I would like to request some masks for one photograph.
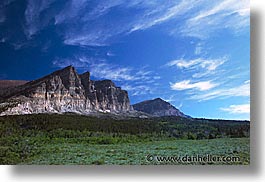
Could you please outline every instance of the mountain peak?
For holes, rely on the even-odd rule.
[[[70,65],[68,66],[67,66],[64,68],[62,69],[73,69],[75,68],[71,65]]]
[[[81,74],[79,75],[86,75],[90,76],[90,73],[91,72],[87,71]]]
[[[162,99],[160,98],[155,98],[155,99],[152,100],[154,101],[158,101],[167,102]]]
[[[68,66],[63,68],[52,73],[52,75],[54,75],[64,73],[68,73],[72,72],[76,73],[76,72],[75,68],[71,65]]]
[[[90,73],[86,72],[80,75],[76,71],[74,67],[70,65],[41,78],[8,90],[0,91],[0,97],[1,101],[8,103],[10,99],[14,99],[18,101],[16,104],[10,105],[9,110],[4,110],[0,115],[25,114],[40,113],[56,113],[73,112],[86,114],[93,112],[114,112],[112,113],[126,112],[131,110],[130,102],[127,91],[123,90],[119,87],[116,87],[114,83],[110,80],[94,81],[90,79]],[[1,105],[0,110],[1,112]]]
[[[175,116],[188,117],[168,102],[167,102],[160,98],[156,98],[156,99],[144,101],[133,105],[133,108],[138,111],[144,112],[155,116]]]

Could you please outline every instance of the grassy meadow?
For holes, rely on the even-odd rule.
[[[214,120],[198,119],[186,119],[175,117],[169,117],[146,119],[132,118],[124,120],[114,119],[110,117],[101,118],[75,115],[70,114],[64,115],[59,115],[40,114],[36,115],[12,116],[0,117],[0,164],[42,164],[65,165],[85,165],[89,164],[100,165],[106,165],[110,164],[121,165],[126,165],[130,164],[134,165],[193,164],[208,164],[249,165],[250,159],[249,122],[237,121]],[[236,161],[198,162],[171,160],[174,156],[204,156],[208,155],[215,156],[237,157],[241,160]]]

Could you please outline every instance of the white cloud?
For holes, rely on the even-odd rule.
[[[56,1],[54,0],[28,0],[27,8],[25,14],[26,24],[24,32],[29,39],[34,35],[47,26],[51,20],[55,20],[55,26],[65,26],[60,33],[64,38],[64,43],[69,45],[86,46],[102,46],[109,45],[113,37],[130,33],[140,30],[144,30],[159,24],[167,22],[170,20],[174,20],[179,16],[184,14],[194,7],[198,1],[193,0],[191,1],[171,1],[166,3],[162,3],[159,1],[147,1],[143,0],[127,1],[118,0],[108,1],[101,1],[93,2],[92,6],[90,0],[79,0],[81,1],[71,0],[65,1],[65,5],[60,9],[55,9],[47,13],[47,9],[52,8],[50,5]],[[120,15],[113,17],[107,15],[115,7],[117,12],[126,12],[125,16]],[[42,20],[44,16],[46,20]]]
[[[200,78],[198,77],[206,76],[210,74],[215,73],[215,70],[222,65],[227,61],[227,58],[225,57],[217,59],[205,59],[201,58],[189,60],[180,59],[178,60],[174,60],[167,63],[166,66],[173,67],[171,66],[175,66],[179,68],[180,69],[184,69],[189,70],[195,72],[192,76],[195,78]]]
[[[91,75],[97,78],[102,79],[110,79],[116,81],[145,81],[152,80],[153,78],[153,72],[149,71],[144,68],[136,69],[138,68],[132,68],[124,66],[108,63],[107,61],[103,59],[89,58],[82,56],[77,56],[71,59],[56,59],[53,61],[53,65],[54,65],[61,68],[71,65],[81,70],[85,71],[89,70],[91,73]]]
[[[245,81],[244,84],[240,85],[236,87],[219,89],[213,90],[209,92],[205,93],[191,93],[194,95],[190,96],[190,99],[201,101],[212,100],[210,99],[220,98],[237,97],[249,97],[250,95],[250,81],[248,80],[249,81]]]
[[[239,2],[236,0],[222,0],[219,4],[219,2],[211,8],[204,11],[201,11],[197,16],[192,19],[195,21],[197,21],[203,18],[209,17],[210,16],[215,15],[219,13],[227,13],[225,14],[237,13],[241,16],[245,16],[250,14],[245,12],[248,10],[249,10],[249,0],[242,0]]]
[[[197,37],[204,39],[210,36],[214,32],[218,30],[226,28],[226,29],[230,29],[236,32],[244,30],[242,28],[249,26],[249,15],[250,9],[249,0],[241,0],[240,2],[236,0],[216,0],[215,3],[204,4],[202,9],[196,14],[187,20],[185,24],[181,29],[182,34],[185,35]]]
[[[87,34],[80,33],[82,34],[76,34],[76,32],[74,32],[70,33],[70,32],[65,35],[65,38],[64,43],[68,45],[76,45],[81,46],[85,45],[90,46],[104,46],[108,45],[107,40],[113,34],[106,33],[108,32],[103,33],[99,30],[98,32],[94,31],[90,32],[88,30]]]
[[[171,62],[167,63],[167,66],[177,66],[179,68],[193,69],[197,67],[203,68],[210,71],[216,70],[220,65],[224,64],[227,60],[227,59],[225,56],[224,58],[218,59],[205,59],[201,58],[190,60],[184,60],[184,59],[169,61]]]
[[[143,21],[134,25],[130,31],[131,32],[142,30],[149,28],[153,26],[158,25],[165,22],[170,20],[175,17],[183,14],[190,10],[196,4],[195,1],[186,1],[184,0],[179,3],[174,5],[173,5],[167,9],[164,9],[164,12],[162,9],[156,9],[156,14],[159,12],[160,15],[158,16],[152,16],[146,19],[143,19]],[[162,11],[160,13],[158,10]],[[154,15],[152,12],[151,14]],[[148,14],[150,15],[150,13]],[[161,13],[162,12],[164,13]]]
[[[24,30],[25,33],[28,38],[30,38],[39,31],[39,30],[48,25],[49,21],[53,18],[51,15],[45,17],[48,18],[44,21],[43,19],[41,22],[41,17],[40,17],[42,12],[50,7],[51,4],[57,0],[28,0],[27,8],[26,9],[25,14],[26,26]]]
[[[136,72],[137,69],[135,68],[126,67],[108,63],[107,62],[103,62],[101,63],[94,63],[90,64],[91,75],[96,76],[94,77],[108,79],[119,81],[144,81],[148,82],[147,81],[152,79],[152,71],[140,70]]]
[[[56,25],[70,21],[74,19],[80,15],[80,14],[84,14],[86,13],[85,9],[88,4],[90,0],[69,0],[71,1],[66,1],[64,8],[55,16],[55,23]]]
[[[119,0],[105,1],[77,0],[71,0],[65,1],[62,8],[54,8],[53,3],[57,3],[56,0],[28,0],[25,16],[26,23],[24,33],[30,39],[34,35],[47,26],[54,20],[54,25],[63,31],[59,33],[64,39],[64,43],[69,45],[86,46],[104,46],[108,45],[114,40],[116,36],[128,34],[136,31],[143,30],[159,25],[163,23],[168,23],[165,30],[171,34],[178,35],[202,37],[218,29],[229,28],[238,31],[249,25],[249,5],[248,0],[242,0],[239,2],[235,0],[216,0],[211,2],[199,0],[168,1],[164,3],[160,1],[148,1],[144,0],[126,1]],[[117,13],[121,16],[108,16],[114,8]],[[123,17],[123,13],[127,12]],[[181,25],[177,25],[180,21]],[[199,54],[199,46],[197,52]]]
[[[63,34],[64,39],[64,43],[68,45],[87,46],[104,46],[109,45],[109,39],[120,34],[125,32],[129,30],[128,26],[130,25],[130,22],[123,21],[123,16],[116,17],[117,19],[110,20],[106,21],[100,18],[105,15],[113,8],[120,5],[124,6],[126,2],[121,0],[103,1],[99,1],[91,2],[91,0],[81,0],[79,1],[73,0],[67,2],[65,6],[55,17],[55,26],[65,26]]]
[[[122,85],[121,88],[130,92],[132,96],[136,96],[141,95],[151,94],[152,92],[150,87],[146,85],[130,85],[126,84],[128,85]]]
[[[86,20],[94,19],[104,15],[108,13],[113,8],[123,4],[124,3],[126,3],[122,0],[113,0],[109,1],[110,0],[106,1],[100,1],[92,10],[92,11],[85,15],[83,19]],[[125,2],[129,4],[132,2]]]
[[[210,81],[204,81],[193,83],[192,84],[190,80],[184,80],[184,81],[173,83],[175,84],[171,83],[170,86],[172,90],[182,90],[193,89],[201,91],[209,90],[217,86],[217,84],[213,83]]]
[[[123,35],[134,32],[134,31],[143,30],[167,21],[189,9],[190,5],[187,1],[177,2],[172,2],[161,4],[161,2],[152,1],[152,2],[143,0],[129,1],[116,0],[110,1],[98,1],[92,9],[88,10],[90,2],[84,0],[80,3],[72,3],[68,5],[56,16],[55,21],[56,25],[62,24],[71,25],[64,34],[64,43],[69,45],[90,46],[105,46],[110,44],[112,38],[119,35]],[[114,7],[127,12],[125,16],[119,16],[114,19],[110,16],[109,16],[107,21],[103,19]],[[89,23],[95,21],[94,26]],[[130,17],[127,13],[131,13]],[[131,10],[138,10],[136,11],[129,11]],[[112,20],[108,19],[112,18]]]
[[[57,58],[52,62],[55,67],[63,68],[67,66],[71,65],[78,69],[83,71],[87,71],[88,67],[88,66],[92,60],[88,59],[89,58],[83,59],[82,57],[78,58],[80,57],[75,57],[73,58]]]
[[[250,112],[250,104],[244,104],[240,105],[230,105],[229,107],[225,108],[219,108],[223,111],[224,111],[228,112],[232,114],[249,114]]]
[[[132,75],[131,74],[132,70],[129,68],[125,67],[121,67],[114,65],[113,65],[106,63],[95,63],[90,65],[91,75],[96,76],[94,77],[100,78],[109,79],[118,81],[125,80],[129,81],[137,79],[137,77],[135,77]]]

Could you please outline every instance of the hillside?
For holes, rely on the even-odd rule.
[[[29,81],[21,80],[0,80],[0,89],[4,89],[5,88],[19,86],[24,84],[28,82]]]
[[[165,101],[160,98],[156,98],[156,99],[144,101],[133,105],[134,110],[135,110],[147,113],[154,116],[173,116],[190,117],[186,115],[169,103]]]

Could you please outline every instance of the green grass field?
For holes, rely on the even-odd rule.
[[[108,164],[114,164],[118,165],[127,164],[139,165],[160,164],[241,164],[246,165],[250,163],[249,146],[249,138],[235,138],[231,139],[228,138],[224,139],[200,140],[177,140],[163,141],[143,142],[120,144],[85,144],[84,142],[76,143],[65,140],[56,140],[48,144],[38,147],[38,153],[30,157],[25,161],[19,164],[50,164],[65,165],[69,164],[74,165],[95,164],[99,165]],[[239,157],[241,161],[235,162],[203,162],[199,163],[171,161],[162,162],[154,159],[147,159],[147,156],[169,157],[174,156],[194,156],[198,155],[203,156],[207,155],[222,156]]]
[[[171,165],[180,164],[187,165],[191,164],[212,165],[226,164],[231,165],[248,165],[250,162],[249,122],[224,121],[220,120],[215,121],[211,120],[183,120],[183,118],[173,118],[139,119],[119,120],[111,119],[101,119],[97,118],[72,115],[26,115],[24,116],[18,116],[0,117],[0,164],[45,164],[68,165],[83,165],[87,164],[104,165],[114,164],[117,165],[162,165],[167,164]],[[192,162],[189,158],[194,157],[209,157],[213,158],[222,157],[227,157],[227,161],[199,161]],[[237,157],[235,162],[230,160],[235,157]],[[178,157],[182,157],[180,161]]]

